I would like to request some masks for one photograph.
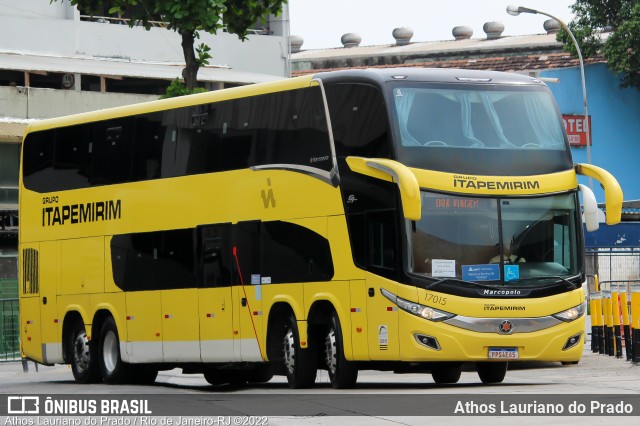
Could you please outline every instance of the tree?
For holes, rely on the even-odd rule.
[[[640,91],[640,0],[576,0],[575,4],[570,7],[577,17],[568,25],[579,43],[583,56],[588,57],[601,53],[607,61],[610,70],[622,75],[621,87],[634,87]],[[560,31],[557,36],[557,40],[564,43],[564,49],[571,52],[575,55],[575,48],[566,32]],[[601,37],[605,29],[613,31],[605,38]]]
[[[85,13],[96,14],[108,9],[108,16],[126,16],[131,27],[140,25],[149,30],[155,20],[168,24],[168,28],[180,33],[182,48],[186,65],[182,72],[186,87],[185,93],[192,93],[196,87],[198,69],[207,64],[211,56],[209,47],[201,42],[196,48],[195,43],[200,31],[215,34],[224,28],[230,33],[235,34],[242,40],[246,40],[248,31],[252,25],[269,14],[276,15],[282,11],[282,6],[288,0],[121,0],[69,0],[72,5],[76,6]],[[60,0],[49,0],[53,3]]]

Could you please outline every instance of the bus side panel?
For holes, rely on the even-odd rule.
[[[367,298],[368,341],[369,345],[369,352],[371,360],[399,360],[398,310],[395,304],[382,295],[380,289],[383,288],[397,295],[397,283],[373,274],[367,274],[366,287],[368,292],[370,289],[374,295]]]
[[[42,354],[40,318],[40,299],[37,295],[33,297],[22,297],[20,300],[20,317],[21,339],[21,344],[23,356],[39,362],[44,362]]]
[[[200,345],[198,309],[198,289],[179,289],[177,290],[161,290],[162,322],[162,348],[165,362],[200,362]]]
[[[62,350],[62,336],[61,321],[58,316],[57,307],[57,296],[60,286],[61,263],[60,256],[60,249],[61,245],[59,241],[40,243],[41,285],[40,293],[41,309],[42,350],[43,358],[45,363],[63,363]]]
[[[126,329],[120,332],[121,345],[125,341],[125,351],[121,351],[124,361],[134,363],[163,362],[161,310],[161,291],[155,291],[125,292],[126,306]]]
[[[100,293],[104,291],[104,237],[92,237],[72,240],[62,240],[61,245],[61,295]]]
[[[228,362],[237,360],[234,355],[233,312],[234,304],[232,298],[232,287],[230,286],[199,289],[199,307],[200,325],[199,329],[200,337],[200,353],[202,362]]]
[[[42,349],[40,299],[40,289],[39,244],[20,244],[20,250],[19,267],[20,323],[21,349],[24,356],[39,362],[43,362],[42,355]]]
[[[367,331],[368,327],[367,320],[367,289],[365,280],[352,280],[350,283],[350,294],[352,306],[348,324],[340,324],[343,330],[349,327],[351,332],[352,360],[370,360],[369,356]]]
[[[333,280],[364,279],[365,275],[364,271],[358,268],[354,265],[346,220],[343,214],[338,216],[332,216],[328,217],[328,238],[330,243],[332,259],[334,268],[334,275]]]

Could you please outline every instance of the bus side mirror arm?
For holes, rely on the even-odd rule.
[[[416,177],[410,169],[397,161],[386,159],[355,157],[349,156],[346,161],[351,170],[358,173],[378,179],[397,183],[399,188],[404,216],[408,220],[418,221],[421,217],[421,203],[420,188]]]
[[[579,184],[579,189],[582,194],[584,213],[584,221],[588,232],[593,232],[599,229],[598,212],[597,202],[593,193],[590,188],[584,185]]]
[[[588,164],[577,164],[575,167],[576,173],[585,176],[596,179],[601,185],[605,191],[606,213],[606,223],[609,225],[614,225],[620,222],[621,216],[623,197],[622,189],[616,179],[607,171],[599,167]]]

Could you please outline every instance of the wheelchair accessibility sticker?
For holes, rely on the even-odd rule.
[[[519,278],[519,265],[504,265],[504,277],[505,281],[518,280]]]

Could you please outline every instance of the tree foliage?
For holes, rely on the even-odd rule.
[[[578,41],[583,57],[591,57],[601,52],[607,61],[610,70],[622,75],[621,87],[634,87],[640,91],[640,0],[576,0],[575,4],[570,7],[577,17],[568,25]],[[557,36],[558,41],[564,43],[565,49],[576,55],[575,48],[566,32],[560,31]],[[606,30],[611,30],[607,37],[602,37]]]
[[[130,26],[142,26],[149,31],[155,21],[166,23],[168,28],[179,33],[186,66],[182,73],[186,87],[186,93],[192,93],[197,84],[197,73],[200,67],[206,65],[211,57],[210,48],[202,43],[196,47],[195,42],[201,31],[214,34],[224,29],[228,32],[236,35],[243,41],[247,38],[248,32],[256,22],[270,14],[280,14],[283,5],[288,0],[94,0],[69,0],[72,5],[76,6],[88,14],[99,14],[107,10],[108,15],[113,17],[126,16]],[[65,0],[50,0],[52,3]]]

